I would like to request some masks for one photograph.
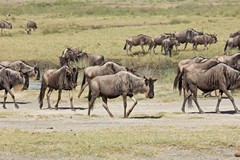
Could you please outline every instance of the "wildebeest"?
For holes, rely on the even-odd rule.
[[[218,56],[214,57],[219,61],[225,63],[231,67],[237,70],[240,70],[240,62],[239,64],[240,57],[240,53],[236,53],[232,55],[226,55]]]
[[[100,76],[114,74],[121,71],[126,71],[128,70],[124,67],[117,64],[113,62],[106,62],[104,65],[100,66],[91,66],[84,69],[83,78],[80,91],[78,95],[78,97],[80,97],[82,93],[92,79],[98,76]]]
[[[193,37],[197,35],[203,35],[203,33],[201,32],[199,32],[191,28],[189,28],[181,32],[178,32],[174,34],[179,43],[183,43],[181,44],[185,43],[184,51],[185,49],[186,51],[187,44],[192,41]]]
[[[165,34],[161,34],[155,37],[154,37],[153,41],[154,40],[153,52],[155,53],[155,49],[159,44],[161,47],[161,54],[163,49],[162,44],[163,40],[164,40],[170,37],[170,36],[174,36],[174,34],[168,33],[163,33]]]
[[[240,35],[240,31],[235,31],[237,32],[230,33],[229,38],[232,38],[237,36]]]
[[[60,62],[60,66],[67,65],[71,65],[71,62],[76,62],[80,61],[84,63],[88,63],[86,65],[94,66],[95,65],[102,65],[104,62],[104,56],[100,55],[91,54],[84,52],[80,51],[78,48],[72,47],[71,48],[67,48],[63,51],[61,56],[59,58]]]
[[[222,99],[222,95],[224,92],[231,101],[234,107],[236,113],[240,113],[238,109],[235,104],[234,99],[228,90],[236,89],[236,88],[240,87],[240,72],[223,63],[220,63],[206,70],[204,69],[196,71],[186,71],[184,68],[184,78],[183,80],[186,86],[191,92],[193,95],[193,99],[200,113],[204,113],[202,109],[200,107],[197,100],[197,89],[199,89],[205,93],[207,93],[215,90],[219,90],[219,95],[217,105],[215,111],[220,114],[219,107],[220,103]],[[187,95],[184,99],[182,107],[182,111],[185,112],[185,104],[188,97]]]
[[[225,54],[229,52],[229,50],[230,50],[235,47],[238,47],[239,51],[240,49],[240,35],[236,36],[232,38],[229,38],[226,42],[224,49],[224,52]]]
[[[6,21],[1,20],[0,22],[1,34],[2,36],[3,34],[3,29],[12,29],[12,24]]]
[[[177,41],[175,37],[169,37],[171,38],[164,39],[162,43],[162,46],[164,50],[164,54],[166,55],[169,54],[170,58],[172,56],[172,52],[173,46],[179,46],[179,44],[178,39]]]
[[[37,29],[37,25],[36,22],[32,21],[28,21],[26,27],[26,29],[25,29],[27,32],[27,34],[31,34],[31,31],[32,29],[35,30]]]
[[[173,88],[176,89],[178,85],[179,80],[183,79],[179,77],[182,75],[183,68],[185,68],[194,63],[199,63],[205,60],[207,60],[207,59],[201,56],[197,56],[195,57],[194,57],[190,59],[186,59],[182,60],[178,63],[177,70],[177,74],[174,80],[174,83]],[[179,89],[179,93],[181,96],[181,92]]]
[[[115,98],[121,96],[123,97],[124,107],[124,118],[128,117],[136,105],[137,101],[134,96],[135,94],[140,93],[144,94],[148,98],[153,98],[154,96],[154,83],[157,79],[148,78],[150,79],[138,77],[135,75],[129,72],[125,71],[121,71],[113,75],[98,76],[91,80],[89,85],[90,91],[88,97],[89,105],[88,114],[90,117],[90,110],[94,108],[93,107],[95,101],[97,97],[102,97],[103,106],[111,117],[113,117],[113,115],[108,108],[107,101],[108,98]],[[134,104],[133,105],[129,110],[130,111],[126,112],[127,106],[127,97],[129,97],[133,100]]]
[[[47,94],[48,108],[51,108],[50,101],[50,96],[53,90],[58,90],[58,98],[55,108],[58,109],[58,104],[61,98],[61,94],[62,90],[69,90],[69,97],[70,101],[71,109],[74,110],[73,104],[72,99],[73,101],[72,90],[77,86],[78,70],[75,68],[71,68],[67,66],[64,66],[59,69],[50,69],[45,72],[42,76],[42,80],[40,92],[38,99],[39,99],[39,108],[42,109],[43,104],[43,100],[44,98],[46,89],[49,88]]]
[[[27,64],[26,62],[18,60],[18,61],[11,62],[9,61],[4,61],[0,62],[0,68],[3,67],[11,68],[11,69],[21,72],[25,74],[25,73],[29,74],[27,75],[32,78],[33,77],[37,80],[41,79],[40,78],[40,70],[38,66],[34,66],[34,67]]]
[[[204,45],[205,48],[203,49],[208,49],[207,45],[216,43],[217,42],[217,38],[215,34],[202,34],[204,35],[200,35],[194,36],[192,41],[190,42],[193,43],[193,49],[197,49],[197,46],[200,45]]]
[[[24,74],[17,71],[13,70],[9,68],[3,68],[1,69],[0,70],[0,90],[5,90],[3,105],[3,108],[6,109],[5,103],[7,98],[7,94],[9,93],[14,101],[15,107],[16,108],[18,109],[19,107],[15,100],[15,96],[13,94],[11,90],[12,88],[18,85],[23,85],[22,90],[23,88],[23,90],[28,88],[29,81],[28,80],[28,76],[24,75]]]
[[[131,38],[126,39],[126,44],[125,42],[124,50],[126,50],[126,54],[128,55],[128,49],[132,54],[131,48],[133,47],[131,46],[136,46],[140,45],[142,50],[142,53],[145,53],[144,48],[144,47],[142,46],[147,45],[149,46],[148,51],[149,52],[152,48],[154,46],[154,42],[152,37],[142,34],[138,34],[140,35],[129,37]]]

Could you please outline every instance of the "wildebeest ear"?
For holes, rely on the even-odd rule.
[[[149,81],[146,77],[145,79],[145,83],[148,87]]]
[[[157,81],[157,79],[152,79],[153,82]]]

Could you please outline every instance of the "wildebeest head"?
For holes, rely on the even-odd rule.
[[[22,90],[27,90],[29,86],[29,75],[25,73],[24,75],[23,73],[24,82]]]
[[[37,81],[38,80],[40,79],[40,68],[38,66],[34,66],[34,70],[36,77],[35,75]]]
[[[154,98],[154,83],[157,79],[148,78],[144,77],[145,81],[145,86],[147,93],[146,92],[146,97],[152,99],[150,98]]]

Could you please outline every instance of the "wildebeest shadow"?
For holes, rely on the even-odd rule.
[[[130,119],[159,119],[163,117],[165,115],[135,115],[137,116],[132,116],[128,118]]]
[[[33,102],[16,102],[18,104],[28,104]],[[7,104],[13,104],[14,102],[4,102]],[[3,102],[0,102],[0,104],[3,104]]]
[[[71,110],[71,107],[69,106],[70,107],[64,106],[60,107],[58,107],[58,109],[53,108],[55,107],[49,108],[43,108],[43,110]],[[85,110],[89,108],[78,107],[74,107],[74,110]]]
[[[235,114],[237,113],[233,110],[229,110],[231,111],[220,111],[220,113],[217,113],[214,111],[209,112],[205,112],[205,114],[214,114],[218,115],[219,114],[219,115],[224,114]],[[190,112],[187,114],[197,114],[202,115],[198,112]]]

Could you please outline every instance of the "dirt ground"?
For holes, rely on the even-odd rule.
[[[73,100],[77,110],[73,111],[69,108],[68,96],[63,96],[64,100],[60,103],[59,110],[50,110],[46,109],[40,110],[36,98],[26,98],[21,92],[16,94],[17,101],[19,102],[19,98],[21,99],[19,105],[21,109],[16,110],[11,102],[7,104],[7,110],[0,109],[0,112],[11,112],[13,115],[1,118],[0,125],[1,129],[7,128],[31,131],[42,132],[57,131],[61,132],[76,131],[87,131],[114,127],[127,126],[180,126],[189,129],[196,129],[207,126],[220,125],[235,125],[240,123],[240,114],[235,114],[231,102],[227,99],[222,101],[220,108],[222,114],[217,114],[214,112],[217,98],[199,99],[199,102],[206,114],[198,114],[198,111],[196,107],[190,108],[186,108],[186,114],[181,114],[181,108],[182,102],[163,103],[153,99],[148,99],[140,100],[130,116],[130,118],[124,119],[123,116],[123,106],[121,99],[113,101],[109,101],[109,107],[115,117],[111,119],[102,106],[100,101],[95,103],[95,107],[90,118],[87,116],[87,102],[81,102],[77,99]],[[188,150],[181,150],[175,147],[171,147],[162,152],[165,153],[160,155],[156,159],[215,159],[239,159],[233,156],[236,151],[234,148],[217,148],[219,154],[211,154]],[[7,156],[3,153],[0,153],[0,159],[19,159],[19,157]],[[240,99],[236,99],[236,104],[240,104]],[[2,102],[2,95],[0,92],[0,102]],[[128,99],[129,106],[133,103]],[[46,100],[44,100],[44,107],[46,107]],[[8,101],[12,101],[9,96]],[[161,115],[165,115],[162,118]]]

